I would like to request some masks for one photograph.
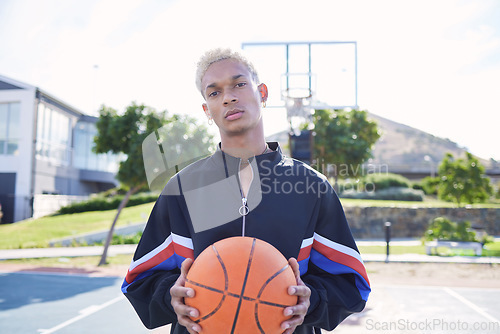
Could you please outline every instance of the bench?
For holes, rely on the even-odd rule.
[[[431,255],[433,249],[436,254],[438,247],[446,247],[452,249],[472,249],[477,257],[482,255],[483,245],[478,242],[472,242],[450,241],[439,240],[435,241],[431,241],[426,243],[426,251],[427,255]]]

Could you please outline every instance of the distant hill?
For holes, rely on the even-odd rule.
[[[369,117],[377,123],[381,136],[375,145],[372,152],[373,156],[371,162],[378,164],[382,163],[392,165],[424,165],[431,162],[438,163],[442,160],[446,153],[451,153],[456,157],[463,157],[467,150],[456,143],[448,139],[441,138],[415,128],[399,123],[393,121],[369,112]]]
[[[464,157],[466,149],[451,140],[438,137],[421,130],[399,123],[393,121],[369,112],[369,117],[377,123],[381,136],[375,145],[372,152],[373,157],[369,161],[374,164],[386,164],[392,166],[425,167],[429,168],[429,164],[437,165],[449,151],[456,157]],[[284,131],[268,137],[268,140],[280,141],[286,153],[288,146],[288,133]],[[479,158],[483,165],[489,165],[490,161]]]

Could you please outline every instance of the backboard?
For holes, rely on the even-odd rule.
[[[314,109],[323,108],[357,108],[357,42],[339,42],[332,41],[328,42],[261,42],[243,43],[242,48],[253,61],[259,72],[260,80],[269,87],[269,97],[267,103],[267,107],[283,108],[295,98],[305,98],[304,102]]]

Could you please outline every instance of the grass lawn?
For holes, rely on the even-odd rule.
[[[345,198],[339,198],[343,206],[347,206],[376,207],[438,207],[455,208],[457,207],[456,203],[443,201],[432,198],[426,198],[423,202],[415,201],[404,201],[382,200],[349,199]],[[493,202],[491,203],[483,203],[473,204],[466,207],[477,208],[500,208],[500,203]],[[465,203],[460,206],[465,208]]]
[[[425,254],[425,246],[419,246],[390,246],[390,254]],[[357,246],[361,254],[386,254],[386,246]]]
[[[498,242],[490,243],[486,244],[486,252],[482,252],[485,253],[486,253],[487,256],[496,256],[500,257],[500,242],[496,241]]]
[[[390,254],[426,254],[426,250],[424,245],[420,245],[416,246],[390,246]],[[443,247],[439,247],[437,250],[438,254],[446,256],[459,255],[470,256],[474,256],[473,250],[463,250],[457,249],[453,250]],[[386,254],[386,246],[357,246],[361,254]],[[496,242],[487,244],[482,256],[496,256],[500,257],[500,242]]]
[[[27,248],[48,247],[50,241],[56,239],[67,237],[84,233],[99,231],[109,229],[116,214],[116,210],[108,210],[106,211],[96,211],[56,216],[48,216],[36,219],[32,219],[12,224],[0,225],[0,249]],[[121,226],[133,223],[137,223],[145,221],[151,212],[154,203],[148,203],[137,206],[129,207],[123,209],[116,226]]]

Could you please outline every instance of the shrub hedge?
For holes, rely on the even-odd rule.
[[[373,174],[369,174],[363,177],[360,181],[364,184],[366,189],[374,186],[374,190],[377,192],[385,189],[398,187],[403,188],[412,188],[412,183],[408,179],[400,175],[391,173],[375,173]]]
[[[369,192],[345,191],[340,194],[340,197],[344,198],[361,199],[384,200],[411,201],[424,201],[424,194],[422,190],[418,190],[410,188],[396,187],[391,187],[385,189]]]
[[[117,209],[120,203],[124,197],[123,195],[119,195],[112,197],[100,197],[102,196],[91,198],[86,201],[81,202],[73,203],[67,206],[62,207],[55,215],[62,214],[69,214],[82,212],[95,211],[101,211],[108,210]],[[130,197],[129,201],[126,206],[128,207],[156,201],[158,194],[144,193],[140,193]]]
[[[438,191],[438,188],[440,180],[438,177],[432,177],[428,176],[428,177],[423,178],[421,182],[422,188],[427,195],[437,195]]]

